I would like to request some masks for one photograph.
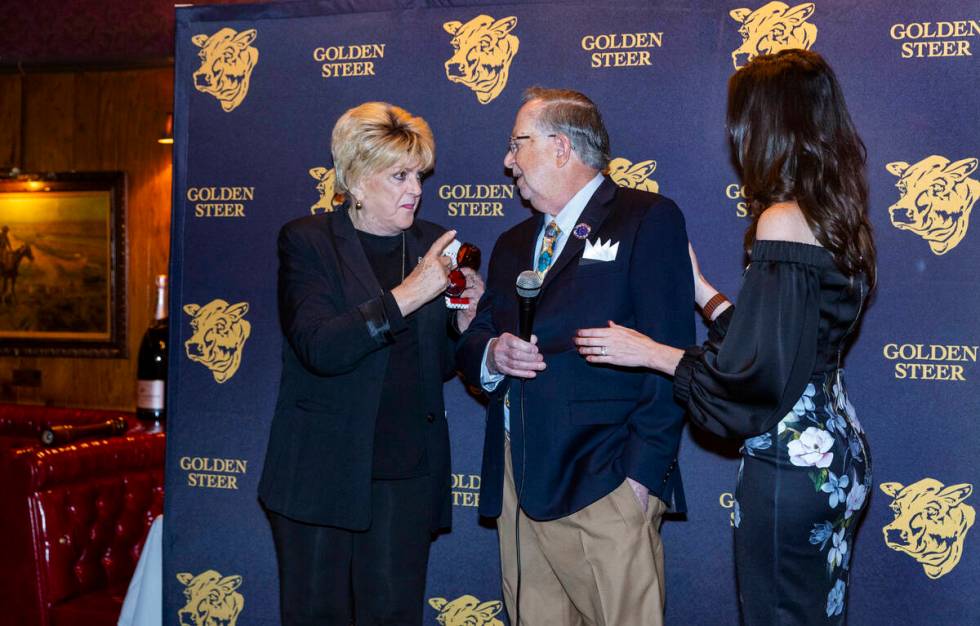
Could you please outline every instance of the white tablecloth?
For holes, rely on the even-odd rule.
[[[162,554],[163,514],[153,521],[135,571],[129,585],[118,622],[118,626],[162,626]]]

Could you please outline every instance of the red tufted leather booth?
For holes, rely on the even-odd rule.
[[[161,433],[144,433],[131,413],[125,415],[132,427],[125,436],[89,439],[54,448],[40,448],[38,436],[46,423],[81,424],[100,422],[122,414],[117,411],[62,409],[0,404],[0,577],[0,625],[37,626],[107,626],[116,624],[125,592],[152,520],[162,512],[165,436]]]

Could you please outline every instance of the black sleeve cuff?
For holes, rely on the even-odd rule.
[[[385,345],[394,341],[394,334],[404,328],[406,324],[394,299],[390,293],[385,293],[381,297],[368,300],[357,307],[364,320],[371,336],[379,345]]]
[[[709,341],[713,343],[721,343],[727,333],[735,308],[734,303],[720,314],[708,325],[709,335]]]
[[[698,346],[692,346],[686,349],[682,358],[675,371],[673,382],[673,394],[676,401],[686,408],[690,395],[690,390],[694,369],[695,362],[700,359],[704,349]]]
[[[408,328],[408,324],[402,315],[399,307],[393,295],[389,292],[385,292],[381,297],[382,304],[393,334],[396,334]]]

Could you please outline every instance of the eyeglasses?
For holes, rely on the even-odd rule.
[[[520,147],[519,141],[529,139],[535,135],[520,135],[510,137],[508,144],[508,150],[512,155],[516,155]],[[548,134],[543,136],[551,138],[556,136],[556,134]]]

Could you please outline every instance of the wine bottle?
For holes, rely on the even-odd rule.
[[[138,354],[137,415],[151,430],[162,429],[166,418],[165,402],[166,398],[168,325],[167,312],[167,275],[160,275],[156,277],[157,296],[154,319],[150,324],[143,336]]]

